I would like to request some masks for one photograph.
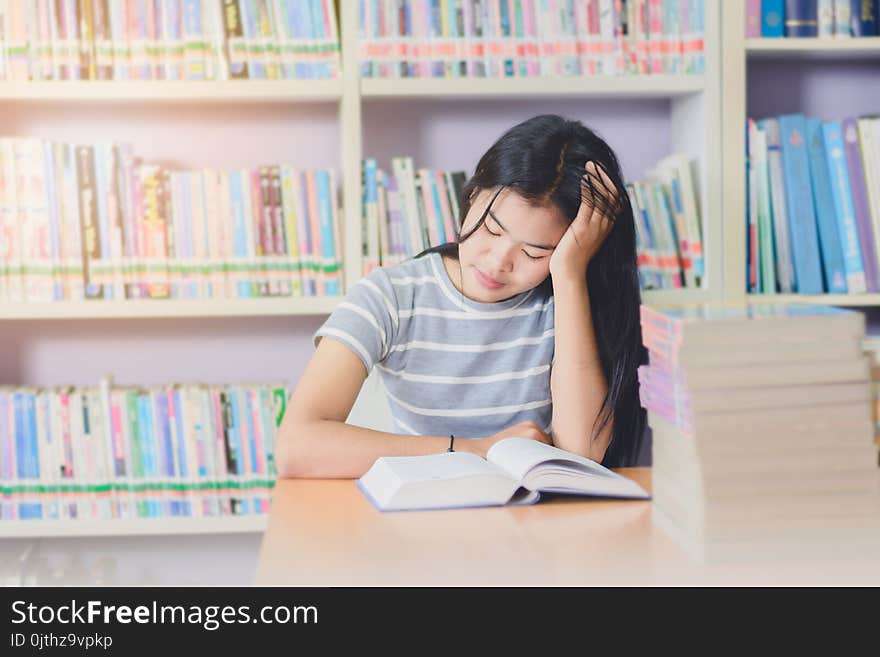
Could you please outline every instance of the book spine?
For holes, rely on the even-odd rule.
[[[291,295],[298,298],[304,296],[302,263],[300,253],[300,238],[298,232],[298,210],[294,193],[295,182],[292,168],[286,165],[281,165],[278,169],[280,177],[280,189],[284,227],[286,263],[285,269],[287,273],[291,288]]]
[[[777,255],[776,261],[777,273],[776,273],[781,293],[793,293],[796,288],[795,272],[791,257],[791,243],[789,233],[789,228],[781,150],[779,121],[774,118],[762,120],[760,124],[767,135],[768,161],[770,176],[772,217]]]
[[[878,35],[878,8],[876,0],[851,0],[850,14],[851,30],[852,35],[856,37],[872,37]]]
[[[766,38],[777,38],[785,36],[785,0],[761,0],[761,37]]]
[[[827,164],[820,119],[812,118],[806,120],[806,138],[808,147],[810,171],[813,195],[820,238],[820,242],[825,279],[825,289],[830,293],[844,294],[847,292],[846,273],[837,225],[831,189],[831,179]]]
[[[223,27],[225,31],[226,43],[226,49],[225,56],[228,62],[228,74],[230,79],[245,79],[249,77],[249,65],[247,44],[244,34],[244,28],[242,23],[241,4],[244,0],[222,0],[223,6]]]
[[[821,294],[823,290],[814,206],[810,189],[810,176],[806,144],[806,128],[803,114],[779,116],[780,137],[787,211],[797,286],[796,291],[803,294]]]
[[[843,144],[842,129],[839,122],[823,122],[822,131],[831,185],[831,196],[834,204],[836,223],[840,238],[846,275],[848,293],[864,293],[867,289],[866,265],[863,261],[862,250],[853,201],[846,158]]]
[[[818,37],[818,23],[817,4],[816,0],[785,0],[784,13],[784,37]]]
[[[878,279],[878,265],[875,247],[874,230],[872,225],[859,146],[857,125],[855,119],[848,117],[841,122],[845,156],[847,165],[854,212],[859,232],[859,241],[862,251],[862,258],[865,269],[867,288],[869,292],[880,292],[880,279]]]

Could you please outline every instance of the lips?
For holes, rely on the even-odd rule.
[[[474,267],[475,276],[480,283],[485,287],[489,289],[497,289],[504,286],[504,284],[485,274],[478,269]]]

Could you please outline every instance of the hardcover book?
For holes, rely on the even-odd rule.
[[[379,510],[389,511],[534,504],[541,498],[542,493],[556,493],[582,496],[633,499],[650,499],[649,494],[635,482],[589,459],[546,444],[524,438],[511,437],[499,441],[490,448],[485,459],[467,452],[454,452],[412,457],[380,457],[357,482],[359,488]]]

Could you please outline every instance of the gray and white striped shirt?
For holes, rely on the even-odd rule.
[[[368,372],[378,367],[398,432],[417,435],[489,436],[517,422],[531,420],[549,434],[551,421],[550,372],[554,354],[554,309],[552,296],[542,296],[537,287],[499,303],[479,303],[462,296],[450,279],[439,254],[435,253],[395,265],[376,269],[353,286],[344,300],[312,337],[316,347],[321,337],[331,337],[345,344],[362,360]]]

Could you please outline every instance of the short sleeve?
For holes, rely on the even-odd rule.
[[[388,354],[396,335],[398,323],[398,306],[392,284],[383,270],[379,268],[374,270],[355,284],[349,291],[345,298],[313,336],[313,342],[316,348],[321,338],[326,337],[334,338],[349,347],[363,362],[368,373],[377,362],[381,362]]]

